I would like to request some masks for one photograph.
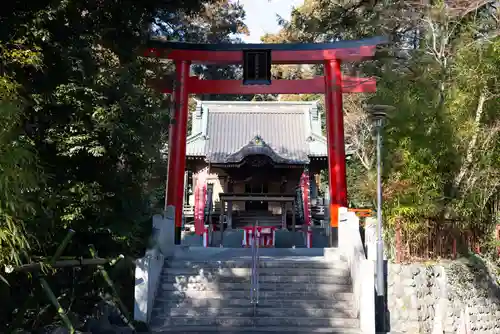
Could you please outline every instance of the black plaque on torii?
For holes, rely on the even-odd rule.
[[[243,50],[243,85],[271,85],[271,50]]]

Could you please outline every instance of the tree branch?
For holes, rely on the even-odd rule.
[[[473,126],[473,133],[467,149],[466,155],[463,163],[458,174],[457,175],[454,180],[454,188],[458,189],[464,177],[473,161],[474,153],[475,152],[480,129],[480,125],[483,113],[484,113],[484,105],[486,101],[486,95],[485,91],[482,91],[479,97]]]

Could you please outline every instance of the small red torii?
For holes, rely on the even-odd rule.
[[[176,235],[175,240],[176,244],[180,243],[182,220],[188,113],[188,94],[325,94],[325,107],[328,154],[330,212],[337,212],[340,206],[347,207],[347,193],[343,118],[342,93],[363,93],[376,91],[376,80],[372,78],[363,78],[343,77],[341,71],[341,62],[361,61],[373,57],[377,46],[389,42],[385,37],[375,37],[366,39],[328,43],[247,44],[201,44],[173,42],[156,39],[150,40],[142,51],[144,56],[170,59],[175,62],[176,72],[173,87],[166,87],[165,83],[155,83],[162,93],[173,94],[174,104],[173,121],[170,126],[168,178],[166,201],[166,205],[173,205],[175,209]],[[190,76],[190,64],[244,64],[245,80],[204,80]],[[303,80],[271,80],[271,64],[323,64],[325,75]],[[337,226],[336,214],[332,214],[330,224],[332,228]]]

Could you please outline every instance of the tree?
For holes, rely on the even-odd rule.
[[[385,1],[338,1],[306,0],[303,5],[295,9],[289,21],[281,20],[282,30],[278,35],[264,37],[270,41],[282,41],[324,42],[381,35],[389,36],[392,44],[379,50],[374,61],[343,66],[346,73],[361,73],[365,76],[375,76],[378,81],[378,92],[350,103],[349,97],[344,97],[346,136],[354,146],[356,172],[350,185],[356,192],[356,198],[375,197],[371,166],[373,156],[370,125],[360,106],[362,102],[394,105],[396,110],[389,118],[384,137],[384,184],[385,212],[390,223],[403,222],[403,228],[418,230],[423,228],[422,219],[430,217],[440,222],[451,219],[460,221],[461,231],[479,227],[485,234],[493,225],[491,218],[491,202],[498,192],[498,144],[498,115],[492,112],[498,108],[498,8],[493,1],[435,1],[431,2]]]
[[[201,11],[177,16],[172,16],[170,12],[163,12],[156,21],[157,29],[156,34],[161,35],[166,34],[170,39],[175,40],[196,43],[216,44],[219,43],[241,43],[241,39],[237,36],[240,34],[249,34],[248,29],[244,22],[245,16],[245,12],[242,5],[237,2],[224,0],[210,2],[210,1],[205,2]],[[208,79],[212,80],[223,79],[242,79],[241,69],[234,65],[194,65],[193,72],[201,79]],[[250,99],[248,97],[229,95],[211,94],[196,97],[203,100],[231,100]]]
[[[157,175],[164,166],[160,149],[166,141],[169,120],[168,107],[163,97],[146,84],[152,72],[167,76],[171,66],[139,57],[138,48],[149,36],[150,30],[159,19],[168,17],[171,22],[178,22],[177,29],[168,31],[169,36],[188,36],[202,17],[205,21],[197,31],[203,36],[209,36],[214,25],[207,15],[210,6],[220,6],[229,17],[235,7],[227,2],[187,0],[179,2],[167,1],[40,1],[33,5],[17,1],[5,3],[0,18],[3,28],[0,33],[0,52],[0,108],[3,127],[0,131],[1,168],[0,183],[0,266],[37,261],[52,255],[69,227],[77,232],[64,255],[88,257],[88,243],[94,243],[101,257],[115,256],[121,253],[133,257],[140,256],[146,246],[150,233],[154,199],[151,192],[163,182]],[[15,299],[2,310],[1,332],[11,332],[12,312],[26,311],[15,326],[38,329],[54,319],[57,310],[45,307],[48,301],[38,297],[37,286],[16,274],[4,276],[14,290],[6,292],[0,285],[0,296],[14,295]],[[57,280],[52,287],[62,304],[86,313],[104,290],[94,286],[95,281],[92,275],[82,282],[63,271],[56,271]],[[124,275],[119,283],[133,285],[133,278]],[[214,33],[218,38],[233,28],[228,28]],[[130,285],[124,291],[134,291]],[[233,15],[241,17],[241,11]]]

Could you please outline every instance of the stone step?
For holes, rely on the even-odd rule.
[[[301,231],[296,231],[294,232],[286,230],[279,230],[281,231],[276,231],[275,236],[275,247],[277,247],[290,248],[294,246],[299,247],[301,244],[304,248],[305,246],[305,242],[304,233]]]
[[[326,292],[330,293],[335,292],[353,292],[350,284],[341,284],[301,283],[259,282],[259,292],[275,291],[294,292],[300,293],[311,292]],[[205,283],[197,282],[181,283],[162,283],[160,288],[166,291],[178,291],[182,292],[191,291],[211,291],[215,292],[228,291],[250,291],[251,285],[250,283]]]
[[[259,264],[259,268],[298,268],[306,270],[309,269],[324,269],[347,268],[347,262],[340,260],[332,261],[318,260],[314,261],[308,260],[299,260],[295,261],[285,260],[277,260],[262,258],[260,258]],[[240,259],[242,260],[218,261],[171,261],[165,269],[174,268],[196,268],[200,269],[217,268],[252,268],[252,263],[251,259]]]
[[[251,214],[242,214],[233,216],[234,218],[241,219],[252,219],[257,220],[261,218],[266,219],[281,219],[282,216],[280,215],[274,215],[271,213],[255,213]]]
[[[259,308],[271,308],[276,309],[280,308],[291,309],[295,308],[308,309],[320,309],[341,308],[348,309],[352,308],[353,298],[345,298],[342,300],[310,299],[291,299],[293,300],[263,299],[259,300]],[[155,308],[166,310],[166,309],[179,308],[219,308],[217,309],[230,308],[246,307],[251,304],[249,297],[247,298],[236,298],[227,300],[221,299],[195,299],[191,300],[187,299],[182,301],[177,301],[166,298],[158,298],[155,304]]]
[[[242,248],[241,245],[237,248],[204,247],[188,246],[176,246],[174,249],[174,255],[175,261],[183,260],[198,261],[222,260],[224,261],[238,259],[251,259],[252,251],[250,248]],[[280,260],[295,260],[299,257],[308,260],[325,260],[325,254],[327,254],[329,259],[336,259],[343,260],[341,253],[337,248],[307,248],[301,249],[295,248],[259,248],[259,254],[261,258],[272,258]],[[294,232],[283,231],[283,234],[289,234]],[[300,234],[303,240],[303,233],[296,232],[295,234]]]
[[[277,219],[269,218],[267,219],[256,219],[259,221],[258,226],[264,227],[275,226],[276,228],[280,228],[282,224],[281,219]],[[255,219],[238,219],[233,226],[234,227],[236,226],[241,228],[246,227],[251,227],[255,221]]]
[[[332,301],[345,300],[352,300],[352,292],[324,291],[313,290],[315,291],[260,291],[259,295],[260,301],[271,300],[283,300],[288,301],[290,300],[301,299],[305,301],[312,300],[328,300]],[[190,299],[194,300],[199,299],[250,299],[250,290],[225,291],[212,291],[208,290],[202,291],[191,290],[185,291],[174,291],[162,290],[158,291],[157,299],[160,301],[164,301],[170,298],[174,301],[184,301]]]
[[[325,233],[324,229],[318,228],[320,229],[316,228],[312,230],[312,247],[323,248],[328,247],[329,245],[329,238]]]
[[[236,215],[234,215],[239,217],[246,216],[253,216],[258,215],[267,216],[265,215],[273,216],[273,214],[271,211],[265,210],[253,210],[249,211],[241,211]]]
[[[188,276],[192,279],[204,277],[212,279],[216,277],[236,278],[241,277],[250,277],[251,273],[251,268],[223,268],[219,269],[215,268],[169,268],[163,270],[163,276],[169,275],[178,276]],[[259,268],[259,277],[285,277],[304,276],[304,275],[312,277],[320,276],[327,277],[349,277],[349,272],[346,265],[336,269],[311,270],[307,269],[305,270],[301,268]]]
[[[223,234],[222,241],[224,247],[235,248],[241,248],[244,234],[244,230],[225,230]],[[215,232],[213,236],[212,244],[216,246],[219,246],[221,241],[221,237],[220,232]]]
[[[323,275],[314,271],[305,275],[278,275],[271,273],[263,273],[262,269],[259,273],[259,282],[264,283],[276,282],[287,283],[292,283],[337,284],[350,284],[351,282],[348,271],[341,271],[333,273],[330,275]],[[175,275],[171,273],[163,275],[161,279],[162,283],[180,283],[184,284],[191,283],[243,283],[251,281],[250,270],[249,270],[243,275],[235,275],[231,272],[229,276],[216,274],[204,275]]]
[[[257,307],[255,316],[260,317],[284,317],[288,316],[328,318],[335,317],[342,317],[355,318],[356,315],[353,309],[350,305],[344,305],[341,307],[337,306],[332,308],[322,309],[312,307],[292,308]],[[202,307],[195,307],[189,306],[166,308],[168,307],[158,307],[153,310],[153,316],[181,316],[204,317],[226,316],[243,317],[253,316],[254,310],[251,305],[246,306],[226,308]]]
[[[206,326],[179,326],[175,327],[165,326],[160,329],[153,330],[154,333],[161,334],[169,334],[173,333],[180,334],[203,334],[207,333],[216,334],[255,334],[278,333],[303,334],[359,334],[362,332],[358,329],[353,328],[331,327],[322,328],[320,327],[303,327],[299,328],[295,327],[269,327],[265,328],[245,327],[236,327],[238,328],[230,327]]]
[[[255,226],[263,226],[265,222],[272,222],[277,223],[276,227],[281,227],[281,223],[282,221],[281,217],[265,217],[261,216],[257,217],[240,217],[234,220],[238,223],[244,223],[249,227],[253,226],[254,224],[258,224]]]
[[[259,305],[255,310],[250,301],[251,250],[241,248],[212,250],[193,248],[180,248],[173,261],[167,262],[162,272],[161,283],[154,306],[151,325],[154,333],[233,333],[262,334],[271,332],[278,333],[334,333],[355,334],[359,333],[359,321],[354,311],[353,295],[347,262],[342,259],[339,252],[329,249],[327,262],[324,256],[327,252],[310,249],[301,250],[293,249],[260,249],[259,282]]]
[[[354,328],[359,328],[359,320],[347,317],[318,318],[302,317],[295,317],[291,316],[283,317],[231,317],[233,316],[225,317],[221,316],[213,317],[197,317],[195,318],[188,316],[171,317],[167,316],[163,317],[159,316],[152,321],[151,326],[157,328],[163,326],[207,326],[230,327],[269,327],[273,326],[286,327],[331,327]]]
[[[253,226],[254,222],[256,225],[258,221],[258,226],[260,226],[263,222],[270,221],[281,222],[282,218],[281,216],[265,216],[261,215],[259,216],[246,216],[242,217],[242,216],[235,218],[236,221],[241,222],[248,222],[248,226]]]
[[[259,221],[259,226],[264,227],[277,227],[277,228],[281,226],[281,221],[267,220],[265,221]],[[253,224],[249,221],[235,221],[233,224],[233,228],[242,228],[251,226]]]

